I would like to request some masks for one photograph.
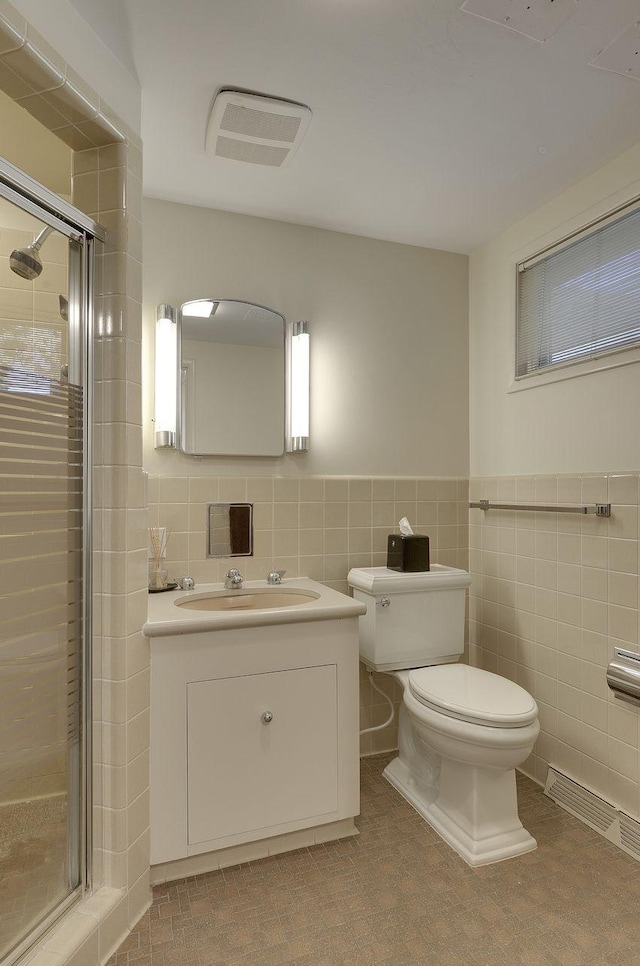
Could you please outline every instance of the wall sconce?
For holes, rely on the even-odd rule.
[[[159,304],[156,311],[155,370],[155,447],[174,447],[176,442],[177,394],[176,390],[177,374],[177,330],[175,309],[167,304]]]
[[[286,452],[298,452],[307,451],[309,445],[310,401],[309,395],[310,383],[310,353],[309,348],[310,340],[307,321],[301,321],[289,324],[287,341],[288,351],[287,420]]]

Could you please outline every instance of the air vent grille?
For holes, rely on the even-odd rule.
[[[541,42],[548,40],[564,22],[570,18],[575,9],[575,0],[465,0],[461,7],[462,11],[482,18]]]
[[[274,166],[281,166],[288,152],[284,149],[237,140],[221,136],[217,138],[215,152],[218,156],[233,160],[243,161],[255,164]]]
[[[255,110],[233,104],[228,104],[224,112],[220,127],[223,131],[271,140],[284,141],[290,143],[294,142],[301,122],[301,118]]]
[[[548,773],[545,794],[599,832],[606,833],[617,819],[616,809],[608,803],[570,779],[550,768]]]
[[[206,131],[206,151],[217,157],[265,166],[282,167],[288,163],[297,149],[310,122],[311,114],[310,109],[302,105],[263,96],[232,91],[223,91],[215,99]]]
[[[549,766],[544,792],[558,804],[635,859],[640,861],[640,822],[601,798],[572,779]]]
[[[629,77],[640,80],[640,58],[639,54],[640,44],[640,23],[634,23],[629,27],[609,45],[599,52],[591,62],[593,66]]]
[[[625,813],[620,812],[620,843],[622,848],[636,859],[640,860],[640,824]]]

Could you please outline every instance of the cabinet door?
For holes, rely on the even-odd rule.
[[[337,808],[337,690],[335,665],[320,666],[191,683],[187,685],[188,747],[188,836],[190,845],[285,824],[334,812]]]

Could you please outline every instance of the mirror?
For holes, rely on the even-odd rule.
[[[179,414],[179,448],[184,454],[196,456],[281,456],[284,451],[285,417],[285,319],[281,314],[263,306],[235,300],[198,299],[182,303],[178,321],[180,383],[178,396]]]
[[[253,505],[249,503],[216,503],[207,505],[207,557],[253,556],[253,528],[252,515]]]

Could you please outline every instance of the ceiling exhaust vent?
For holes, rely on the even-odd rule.
[[[462,12],[471,14],[503,26],[540,42],[548,40],[555,32],[576,10],[576,0],[465,0],[461,7]]]
[[[297,149],[310,122],[312,112],[304,105],[259,95],[224,90],[219,93],[214,101],[207,127],[205,146],[206,151],[214,156],[258,165],[282,167],[287,164]]]

